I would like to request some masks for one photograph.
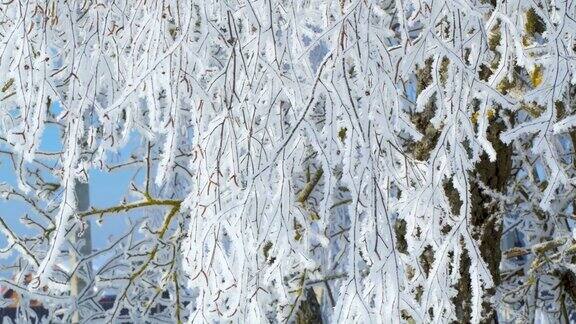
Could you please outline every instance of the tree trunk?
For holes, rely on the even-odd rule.
[[[302,301],[300,307],[296,316],[296,324],[318,324],[322,323],[322,319],[321,308],[313,288],[309,287],[305,289],[306,300]]]
[[[481,189],[476,181],[471,181],[472,208],[471,229],[475,239],[479,241],[481,254],[491,273],[496,288],[500,282],[499,266],[501,259],[500,243],[502,235],[502,213],[497,204],[492,203],[492,199]],[[497,154],[496,162],[490,162],[485,154],[477,165],[474,175],[492,190],[499,192],[504,190],[511,171],[511,148],[502,143],[499,139],[499,135],[505,127],[501,121],[494,121],[488,131],[488,139],[492,144]],[[466,252],[461,255],[461,266],[460,270],[461,278],[458,285],[458,294],[455,301],[457,318],[459,323],[470,323],[471,307],[470,261]],[[496,322],[496,314],[489,301],[495,292],[494,287],[487,292],[482,314],[485,323]]]

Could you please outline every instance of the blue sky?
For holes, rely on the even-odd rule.
[[[101,208],[118,205],[127,196],[131,180],[140,185],[144,179],[143,173],[134,167],[126,167],[110,171],[93,169],[89,171],[90,205],[95,208]],[[127,230],[127,217],[136,217],[144,211],[140,210],[134,212],[129,215],[123,214],[105,216],[99,225],[95,218],[91,219],[93,243],[93,249],[101,249],[115,237]],[[27,213],[31,214],[35,212],[26,204],[17,200],[0,200],[0,217],[17,233],[22,234],[31,233],[28,228],[20,222],[21,217]],[[62,144],[59,126],[48,124],[45,129],[41,141],[40,150],[46,152],[56,152],[62,150]],[[0,154],[0,183],[5,182],[17,188],[16,175],[10,157],[6,154]],[[126,159],[136,147],[140,145],[139,136],[133,135],[124,149],[110,158],[115,161],[121,161]],[[0,248],[4,248],[6,243],[5,235],[0,235]],[[0,262],[1,263],[13,261],[14,254],[8,259]],[[59,107],[55,104],[52,112],[58,113]]]

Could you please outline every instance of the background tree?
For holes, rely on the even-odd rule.
[[[23,318],[30,316],[26,300],[40,300],[54,319],[69,321],[77,311],[83,319],[115,321],[124,316],[135,320],[277,322],[487,322],[499,318],[513,321],[568,320],[574,308],[573,262],[574,165],[574,40],[576,4],[566,1],[323,1],[110,1],[16,1],[0,4],[0,91],[0,146],[16,177],[2,186],[3,198],[24,200],[31,210],[20,219],[29,229],[17,232],[3,214],[0,227],[6,238],[5,254],[16,254],[18,259],[5,265],[10,274],[1,282],[21,294]],[[89,174],[97,169],[108,173],[127,168],[136,172],[128,195],[121,204],[79,211],[76,183],[90,183]],[[105,247],[73,260],[69,271],[61,263],[86,246],[79,238],[93,220],[125,216],[126,230]],[[60,129],[62,150],[46,152],[40,148],[48,126]],[[108,291],[115,295],[113,308],[104,310],[98,301]],[[87,284],[78,295],[70,296],[72,277]],[[25,276],[31,272],[35,279],[26,287]]]

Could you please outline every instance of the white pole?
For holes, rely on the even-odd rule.
[[[72,243],[75,247],[77,252],[71,250],[71,264],[74,265],[85,257],[91,254],[92,250],[91,234],[90,221],[86,220],[83,232],[78,236],[75,235],[72,239]],[[77,303],[81,292],[86,288],[87,282],[87,278],[90,278],[91,266],[91,262],[86,262],[83,266],[78,268],[71,278],[71,295],[75,298]],[[89,199],[89,187],[88,183],[81,183],[80,181],[76,181],[75,186],[75,190],[77,205],[77,211],[80,212],[88,210],[90,204]],[[72,323],[76,324],[82,322],[82,318],[78,307],[73,314]]]

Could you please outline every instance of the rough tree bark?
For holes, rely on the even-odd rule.
[[[500,282],[499,266],[501,259],[500,243],[502,235],[502,215],[498,205],[481,189],[477,181],[470,181],[472,201],[472,218],[470,222],[471,228],[474,238],[480,242],[480,251],[489,268],[496,287]],[[492,143],[497,155],[497,159],[494,163],[489,161],[488,156],[484,154],[471,175],[472,179],[480,180],[484,185],[492,190],[499,192],[504,190],[511,173],[512,161],[512,149],[500,141],[499,137],[505,126],[501,120],[497,119],[492,121],[488,130],[487,139]],[[430,122],[436,111],[432,99],[423,112],[412,115],[412,121],[419,131],[425,135],[419,142],[411,143],[407,148],[413,157],[419,160],[426,160],[436,144],[441,131],[434,128]],[[470,262],[466,249],[463,249],[460,271],[461,278],[457,287],[458,293],[454,301],[456,306],[456,314],[459,323],[469,323],[471,319],[471,301]],[[454,213],[458,213],[462,203],[457,192],[450,181],[446,181],[444,188]],[[419,93],[427,86],[431,79],[431,62],[427,62],[426,66],[418,71],[417,93]],[[483,315],[485,322],[494,322],[497,317],[489,302],[496,289],[491,289],[488,293],[484,304]],[[433,264],[433,253],[422,255],[421,262],[424,269],[428,269]],[[397,233],[402,234],[401,227],[396,226]]]
[[[502,236],[502,211],[480,187],[475,180],[472,184],[472,214],[471,223],[474,237],[480,242],[480,250],[483,258],[487,263],[493,279],[495,287],[499,285],[500,281],[499,267],[501,259],[501,253],[500,244]],[[490,189],[499,192],[503,191],[510,176],[512,163],[511,156],[511,148],[500,141],[499,135],[505,127],[500,120],[492,123],[488,131],[488,139],[492,144],[497,154],[496,162],[490,162],[485,153],[476,167],[474,176],[485,184]],[[458,285],[458,294],[456,298],[456,312],[460,323],[470,323],[471,303],[470,262],[467,253],[463,253],[461,262],[462,266],[460,270],[461,278]],[[495,292],[494,288],[488,291],[484,305],[483,314],[486,323],[496,322],[496,313],[489,303],[489,299]]]

